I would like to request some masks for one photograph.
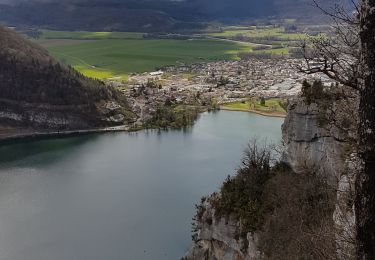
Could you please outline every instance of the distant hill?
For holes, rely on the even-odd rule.
[[[170,5],[169,4],[151,5],[144,5],[139,8],[139,3],[136,4],[132,2],[116,3],[119,2],[115,0],[103,1],[85,1],[71,3],[62,1],[50,3],[51,2],[26,2],[15,5],[0,5],[0,20],[9,25],[16,26],[33,26],[42,27],[50,29],[63,30],[109,31],[136,31],[151,32],[170,31],[184,29],[200,29],[205,25],[191,21],[178,21],[171,15],[163,11],[161,7]],[[174,7],[172,3],[172,9],[177,11]]]
[[[51,58],[46,50],[25,39],[11,30],[0,26],[0,127],[4,125],[33,126],[31,127],[64,129],[83,128],[121,124],[127,120],[131,120],[131,114],[127,109],[126,102],[119,93],[105,86],[102,82],[86,78],[68,66],[62,64]]]
[[[188,30],[199,30],[206,27],[208,22],[217,21],[230,22],[251,19],[283,17],[304,19],[308,17],[313,19],[322,14],[312,7],[312,0],[224,0],[195,0],[177,1],[155,0],[59,0],[42,1],[38,0],[25,1],[15,2],[11,5],[7,4],[0,4],[0,20],[12,26],[37,26],[51,29],[66,30],[111,31],[137,31],[152,32]]]

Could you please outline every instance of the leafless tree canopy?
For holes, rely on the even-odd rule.
[[[313,0],[317,8],[327,15],[332,18],[332,22],[330,35],[324,34],[317,38],[312,38],[304,42],[302,46],[304,57],[306,62],[304,66],[300,67],[300,71],[309,74],[322,73],[343,85],[348,86],[356,90],[359,90],[359,80],[360,76],[359,69],[360,56],[359,47],[360,43],[359,36],[359,30],[358,7],[354,1],[350,0],[354,9],[346,9],[343,5],[335,4],[330,8],[326,9],[321,7],[320,3],[315,0]]]

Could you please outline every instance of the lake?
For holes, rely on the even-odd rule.
[[[185,130],[153,131],[143,131],[135,133],[115,133],[23,142],[0,146],[0,260],[96,260],[126,259],[131,260],[176,260],[183,256],[191,244],[191,224],[195,211],[194,205],[199,202],[201,197],[218,190],[227,175],[234,173],[240,161],[248,140],[253,137],[264,138],[279,143],[281,138],[281,125],[284,119],[267,117],[241,112],[220,111],[220,112],[202,114],[194,127]]]

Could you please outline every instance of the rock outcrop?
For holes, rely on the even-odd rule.
[[[238,237],[239,227],[238,219],[234,215],[218,218],[215,217],[215,210],[207,200],[200,206],[204,207],[202,216],[200,216],[196,224],[196,228],[197,232],[194,246],[190,249],[185,258],[191,260],[196,259],[219,260],[217,259],[230,260],[253,260],[260,259],[260,253],[257,249],[256,243],[257,241],[257,236],[253,234],[248,233],[246,241]],[[244,250],[246,244],[247,249]]]
[[[323,126],[319,124],[319,118],[324,111],[321,111],[316,103],[308,105],[301,101],[292,101],[288,109],[288,114],[282,127],[284,151],[282,160],[288,163],[297,173],[305,171],[307,169],[312,169],[333,184],[337,183],[345,167],[345,159],[342,154],[347,143],[346,138],[344,133],[334,126]]]
[[[84,105],[80,106],[64,105],[34,104],[23,102],[16,102],[8,100],[0,100],[0,125],[15,126],[23,127],[24,126],[42,130],[61,130],[94,128],[100,126],[111,126],[123,124],[128,122],[129,118],[125,118],[123,111],[121,106],[108,108],[108,104],[96,104],[94,109]],[[99,109],[102,113],[96,113]],[[114,100],[109,103],[113,104]]]
[[[288,115],[282,127],[284,146],[285,149],[282,160],[286,162],[298,173],[308,169],[319,175],[331,185],[337,192],[337,198],[335,210],[333,217],[336,227],[336,239],[337,255],[339,259],[354,259],[355,217],[353,200],[355,191],[354,186],[356,171],[359,167],[359,162],[355,154],[354,145],[356,138],[356,119],[355,110],[356,102],[350,103],[341,101],[332,104],[330,110],[332,114],[329,117],[329,113],[317,104],[308,105],[302,100],[296,100],[291,102],[288,109]],[[322,117],[328,117],[325,123],[322,123]]]

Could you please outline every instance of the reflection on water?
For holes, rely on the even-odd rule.
[[[194,214],[194,204],[199,201],[201,196],[209,194],[218,189],[225,177],[233,172],[239,162],[247,141],[253,136],[266,137],[276,142],[280,140],[282,120],[238,112],[204,113],[195,126],[189,129],[169,131],[144,131],[136,133],[119,133],[19,143],[0,147],[0,260],[26,260],[123,259],[160,259],[164,260],[177,259],[187,250],[190,244],[191,219]]]
[[[16,140],[11,144],[7,143],[2,145],[0,143],[0,165],[11,162],[15,161],[19,161],[31,156],[37,156],[44,153],[67,153],[71,152],[74,148],[83,144],[89,141],[94,141],[99,135],[83,135],[83,136],[67,138],[47,139],[37,141],[30,139],[25,141],[23,140]]]

